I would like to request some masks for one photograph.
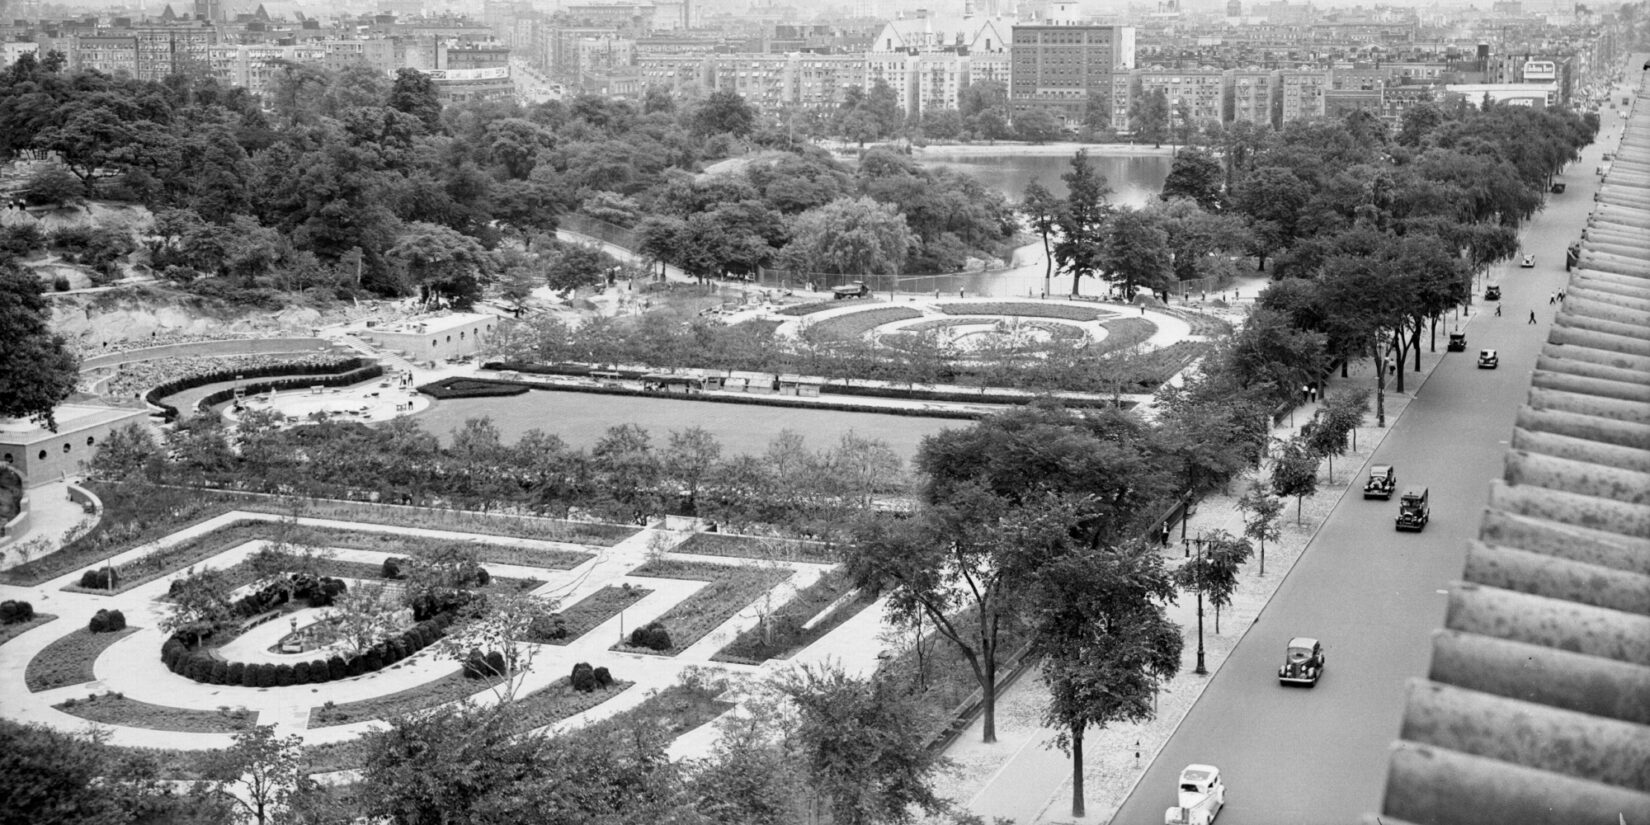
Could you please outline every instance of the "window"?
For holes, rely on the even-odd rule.
[[[48,454],[46,450],[43,449],[38,452],[38,460],[45,460]]]
[[[71,444],[65,442],[62,446],[62,453],[68,454],[71,450]]]
[[[86,440],[86,444],[89,448],[94,445],[95,441],[94,437],[88,436]]]

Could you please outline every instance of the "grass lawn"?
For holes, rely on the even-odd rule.
[[[837,562],[826,544],[778,538],[719,533],[697,532],[674,548],[673,552],[690,554],[745,558],[789,560],[828,564]]]
[[[533,635],[529,640],[538,643],[558,645],[566,645],[579,638],[653,591],[649,589],[628,585],[604,587],[556,614],[561,619],[561,626],[567,634],[560,638],[554,638],[542,633]]]
[[[422,556],[456,544],[464,544],[474,548],[482,562],[562,570],[570,569],[590,559],[592,554],[556,548],[519,547],[490,543],[485,540],[446,539],[407,535],[399,533],[305,526],[295,531],[294,540],[315,546],[354,549],[385,553],[397,556]]]
[[[25,683],[31,693],[95,680],[93,666],[98,656],[107,648],[124,637],[136,632],[139,628],[129,627],[115,632],[94,633],[86,628],[79,629],[53,642],[39,652],[29,661],[25,674]]]
[[[442,704],[467,698],[490,688],[503,679],[472,679],[464,677],[462,669],[455,669],[452,673],[431,682],[391,694],[339,705],[331,703],[310,710],[308,728],[321,728],[377,719],[386,719],[435,707]]]
[[[714,655],[711,660],[758,665],[768,659],[785,658],[810,644],[875,602],[875,596],[864,590],[858,591],[854,597],[838,605],[824,618],[804,630],[804,625],[853,589],[847,578],[838,571],[833,571],[797,593],[795,597],[767,618],[766,625],[748,629]]]
[[[53,614],[37,613],[29,620],[0,626],[0,644],[3,644],[23,633],[58,618]]]
[[[639,527],[595,522],[583,522],[472,511],[384,505],[368,503],[318,499],[303,501],[298,515],[308,517],[474,533],[603,547],[612,546],[640,532]],[[236,496],[239,509],[290,516],[293,511],[289,503],[268,497]],[[432,429],[437,434],[444,434],[446,430]],[[504,399],[482,399],[484,403]]]
[[[207,733],[232,733],[251,729],[256,723],[258,715],[242,708],[232,709],[226,708],[210,711],[160,706],[126,698],[118,693],[93,694],[84,699],[70,699],[53,707],[75,716],[100,723],[155,730]]]
[[[792,575],[791,569],[724,565],[665,559],[655,559],[633,570],[630,575],[708,581],[707,586],[668,610],[658,619],[669,633],[673,645],[669,650],[657,651],[620,644],[613,647],[630,652],[672,655],[699,640]]]

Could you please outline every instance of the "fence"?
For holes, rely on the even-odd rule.
[[[592,217],[576,213],[559,216],[558,222],[561,229],[587,236],[600,241],[617,246],[640,255],[641,237],[635,230],[629,229]]]

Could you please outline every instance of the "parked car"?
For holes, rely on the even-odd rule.
[[[1480,352],[1477,363],[1478,368],[1483,369],[1494,369],[1498,367],[1498,355],[1496,350],[1490,349],[1485,349]]]
[[[1566,188],[1566,183],[1562,182],[1555,182],[1551,184],[1550,191],[1555,194],[1564,192]]]
[[[1446,351],[1455,352],[1465,352],[1467,341],[1465,333],[1457,331],[1450,333]]]
[[[1399,514],[1396,519],[1396,530],[1401,531],[1411,530],[1418,532],[1423,530],[1430,518],[1429,490],[1425,487],[1408,489],[1401,497]]]
[[[1326,658],[1320,640],[1308,637],[1295,637],[1288,643],[1284,665],[1279,670],[1279,682],[1285,684],[1314,686],[1322,674]]]
[[[1486,287],[1484,296],[1485,300],[1494,301],[1499,301],[1501,298],[1501,291],[1499,286],[1493,284]]]
[[[1533,268],[1535,264],[1535,257],[1533,253],[1528,254],[1523,254],[1520,265],[1521,268]]]
[[[1396,479],[1395,468],[1390,465],[1373,465],[1370,470],[1369,476],[1364,486],[1364,499],[1379,498],[1389,500],[1395,491],[1396,485]]]

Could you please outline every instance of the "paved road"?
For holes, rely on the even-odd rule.
[[[1398,505],[1350,495],[1341,501],[1254,626],[1228,659],[1114,820],[1119,825],[1156,825],[1174,801],[1175,778],[1182,767],[1193,762],[1215,763],[1226,775],[1230,792],[1219,825],[1351,822],[1379,808],[1387,770],[1388,747],[1398,734],[1406,679],[1424,676],[1430,657],[1430,634],[1442,625],[1447,583],[1460,575],[1467,541],[1476,534],[1492,477],[1499,476],[1517,408],[1525,399],[1536,356],[1555,316],[1547,297],[1565,284],[1563,249],[1581,233],[1599,180],[1593,173],[1603,149],[1595,144],[1564,177],[1569,191],[1555,196],[1523,232],[1523,247],[1538,256],[1534,270],[1511,264],[1491,276],[1503,287],[1503,316],[1475,313],[1468,327],[1469,351],[1441,362],[1372,459],[1397,466],[1400,486],[1430,486],[1433,520],[1424,532],[1397,534],[1392,526]],[[1289,637],[1316,635],[1327,644],[1326,676],[1315,689],[1283,688],[1274,679]],[[1499,349],[1502,365],[1495,371],[1475,369],[1479,348]],[[1600,139],[1619,126],[1610,114]],[[1539,323],[1527,324],[1532,308]]]

